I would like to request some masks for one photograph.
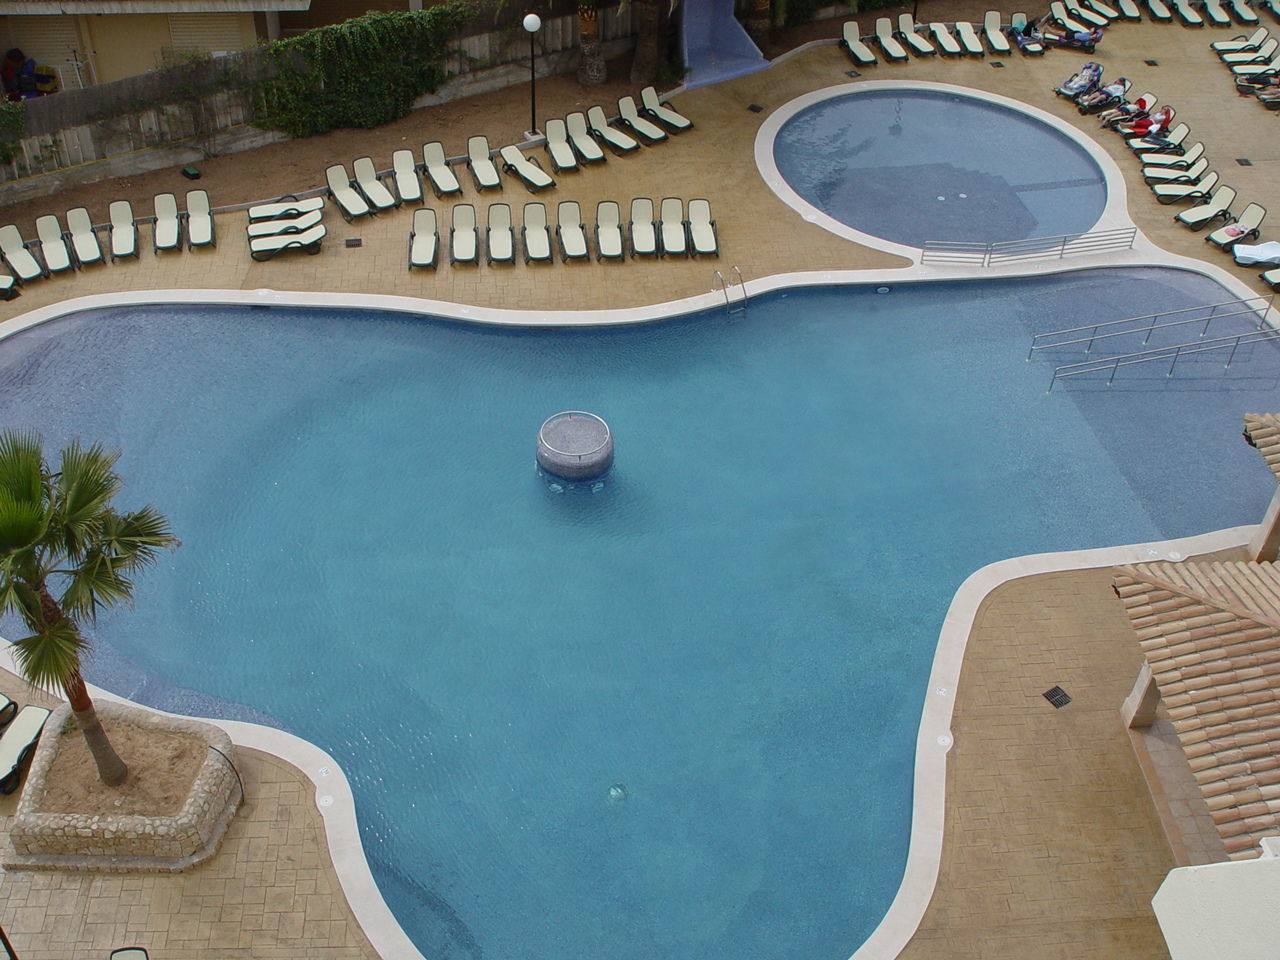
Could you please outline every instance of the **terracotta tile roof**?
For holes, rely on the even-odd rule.
[[[1280,568],[1271,563],[1233,562],[1154,562],[1115,567],[1113,583],[1127,613],[1196,780],[1232,859],[1252,859],[1258,855],[1261,836],[1280,834]]]
[[[1247,442],[1257,448],[1279,482],[1280,480],[1280,414],[1244,414],[1244,435]]]

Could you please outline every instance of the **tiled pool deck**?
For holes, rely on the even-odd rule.
[[[904,958],[1167,957],[1148,901],[1174,859],[1118,711],[1140,664],[1137,648],[1104,568],[1029,576],[1000,585],[981,603],[969,639],[951,726],[956,738],[948,759],[946,829],[938,889]],[[404,210],[347,226],[332,210],[325,216],[331,235],[321,255],[253,264],[245,251],[242,214],[220,215],[218,250],[155,256],[145,250],[140,260],[32,284],[22,298],[0,306],[0,320],[76,296],[149,289],[273,289],[417,296],[483,306],[567,309],[645,304],[707,293],[712,270],[737,264],[749,279],[791,271],[899,268],[904,260],[842,240],[806,223],[759,183],[751,148],[762,117],[802,93],[848,81],[849,62],[835,45],[803,51],[772,70],[678,97],[677,106],[698,121],[697,130],[636,156],[568,177],[542,200],[576,199],[590,212],[597,200],[673,194],[709,197],[719,222],[723,260],[462,268],[409,274],[404,265],[409,214]],[[154,959],[375,957],[335,879],[309,779],[267,754],[244,751],[249,798],[213,861],[180,877],[9,872],[0,877],[0,921],[23,960],[80,960],[126,945],[146,945]],[[1280,212],[1280,179],[1272,173],[1275,114],[1239,97],[1207,44],[1240,31],[1123,23],[1110,31],[1094,58],[1175,106],[1239,196]],[[1086,58],[1061,52],[1039,59],[1005,56],[1003,70],[986,60],[922,61],[864,69],[864,78],[944,81],[1018,98],[1092,134],[1097,128],[1050,91]],[[1137,165],[1117,136],[1099,137],[1128,181],[1130,214],[1151,240],[1172,252],[1227,266],[1231,261],[1170,221],[1175,209],[1156,205],[1137,177]],[[0,691],[23,701],[38,699],[10,674],[0,674]],[[1040,695],[1056,683],[1067,689],[1074,702],[1056,711]],[[527,195],[510,185],[500,199],[521,204]],[[1254,272],[1228,266],[1241,279],[1256,284]],[[3,798],[0,817],[12,816],[15,800]],[[344,237],[362,238],[359,249],[344,248]]]

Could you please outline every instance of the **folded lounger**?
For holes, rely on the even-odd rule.
[[[1189,0],[1169,0],[1170,4],[1180,20],[1187,26],[1203,26],[1205,22],[1203,18],[1190,4]]]
[[[1144,182],[1149,185],[1163,183],[1190,183],[1197,182],[1208,170],[1208,159],[1202,157],[1186,170],[1181,170],[1174,168],[1144,166],[1142,172]]]
[[[1256,49],[1236,51],[1219,52],[1219,58],[1225,63],[1234,66],[1238,65],[1257,64],[1266,65],[1275,55],[1280,46],[1280,40],[1270,36]]]
[[[589,252],[584,225],[582,221],[579,204],[575,201],[564,201],[558,204],[556,232],[563,260],[578,259],[589,259]]]
[[[1002,31],[999,11],[991,10],[985,14],[983,24],[983,35],[992,52],[999,54],[1006,54],[1011,52],[1011,47],[1009,41]]]
[[[1130,137],[1125,141],[1135,153],[1153,152],[1158,153],[1182,153],[1181,145],[1189,134],[1189,128],[1185,122],[1179,122],[1166,136],[1162,132],[1154,135],[1161,142],[1153,143],[1146,137]]]
[[[578,168],[578,161],[572,146],[569,142],[564,120],[559,118],[551,118],[546,120],[544,125],[545,137],[545,149],[550,159],[553,169],[557,172]]]
[[[432,209],[423,207],[414,211],[412,226],[409,238],[408,266],[424,268],[437,266],[438,248],[437,213]]]
[[[1050,5],[1049,20],[1067,31],[1085,33],[1089,32],[1089,26],[1082,22],[1071,17],[1068,12],[1062,0],[1055,0]]]
[[[689,200],[687,225],[692,252],[697,255],[710,255],[719,256],[718,245],[718,238],[715,221],[712,217],[709,201],[699,198]]]
[[[856,20],[844,21],[842,29],[842,38],[839,44],[846,52],[854,63],[859,66],[867,66],[877,64],[877,59],[861,38],[859,26]]]
[[[450,255],[451,263],[478,263],[478,238],[474,205],[466,203],[453,205],[450,232]]]
[[[109,203],[110,238],[111,260],[123,257],[137,257],[138,253],[136,222],[130,202],[123,200],[119,200]]]
[[[448,164],[440,141],[432,141],[424,144],[422,149],[424,162],[423,169],[437,198],[456,193],[461,193],[462,189],[453,171]]]
[[[1218,174],[1214,171],[1209,171],[1198,183],[1190,184],[1155,184],[1151,189],[1157,200],[1162,204],[1206,199],[1218,182]]]
[[[634,134],[640,139],[650,143],[654,143],[666,140],[668,136],[665,130],[651,120],[641,116],[639,110],[631,96],[624,96],[618,100],[619,120]]]
[[[592,106],[587,112],[586,116],[588,127],[592,135],[598,139],[604,141],[616,155],[622,155],[637,150],[640,145],[634,138],[610,126],[602,108],[598,106]]]
[[[1234,37],[1229,40],[1217,41],[1210,44],[1211,49],[1220,55],[1226,53],[1246,52],[1256,50],[1267,40],[1270,31],[1265,27],[1260,27],[1248,36],[1242,35]]]
[[[392,157],[393,180],[400,202],[420,203],[423,199],[423,193],[420,179],[412,151],[407,149],[399,149],[394,151]]]
[[[598,143],[594,140],[589,132],[585,115],[580,112],[574,112],[567,115],[566,120],[566,128],[569,141],[580,162],[586,164],[606,161],[606,155]]]
[[[1072,19],[1085,24],[1087,28],[1096,27],[1106,27],[1110,21],[1107,17],[1086,6],[1074,0],[1064,0],[1064,6]]]
[[[48,273],[52,274],[72,269],[73,262],[57,217],[53,215],[44,215],[36,218],[35,225],[38,239],[40,243],[40,252]]]
[[[310,229],[321,222],[322,214],[321,210],[313,210],[294,217],[284,217],[267,220],[251,221],[246,227],[247,237],[251,240],[255,238],[288,233],[300,233]]]
[[[85,207],[77,207],[67,211],[66,219],[73,252],[77,262],[81,265],[103,262],[103,254],[88,211]]]
[[[492,160],[492,152],[486,136],[478,135],[469,138],[467,144],[467,161],[477,190],[494,189],[501,189],[502,185],[497,168]]]
[[[654,86],[647,86],[641,90],[641,112],[664,125],[669,130],[673,132],[682,132],[693,127],[693,122],[676,111],[667,102],[661,101]]]
[[[1168,22],[1172,21],[1172,14],[1164,2],[1164,0],[1146,0],[1147,7],[1152,19],[1158,22]]]
[[[553,256],[547,214],[545,204],[538,202],[525,203],[522,218],[521,237],[525,262],[535,261],[548,262],[553,260]]]
[[[668,197],[661,201],[659,227],[662,255],[688,256],[687,232],[683,212],[683,203],[680,198]]]
[[[1185,170],[1202,158],[1205,149],[1203,142],[1194,143],[1183,155],[1171,154],[1144,154],[1140,158],[1144,164],[1144,169],[1153,167],[1179,169]]]
[[[376,210],[387,210],[397,205],[397,199],[378,177],[374,163],[369,156],[362,156],[353,162],[353,173],[359,190]]]
[[[501,148],[499,152],[502,160],[502,169],[519,177],[528,190],[535,193],[544,188],[555,186],[555,180],[537,165],[536,161],[526,156],[513,144]]]
[[[903,61],[908,59],[907,52],[893,35],[891,21],[887,16],[876,19],[875,32],[876,39],[887,59],[891,61]]]
[[[966,53],[978,56],[983,56],[985,51],[972,23],[965,21],[960,21],[955,24],[956,34]]]
[[[323,210],[325,201],[322,195],[301,200],[292,195],[286,195],[271,202],[252,206],[247,210],[250,221],[269,220],[279,218],[294,218],[302,214]]]
[[[952,55],[962,55],[964,51],[945,23],[933,22],[928,28],[932,35],[935,42],[943,54]]]
[[[28,704],[19,711],[0,736],[0,794],[12,794],[20,783],[22,767],[33,751],[51,710]]]
[[[619,206],[615,201],[602,201],[597,204],[595,224],[594,228],[598,261],[604,259],[624,259],[624,249]]]
[[[47,275],[44,268],[28,250],[19,230],[16,226],[9,224],[0,229],[0,254],[18,281],[24,282]]]
[[[491,203],[487,210],[486,241],[487,258],[490,265],[494,262],[514,262],[515,251],[511,209],[509,203]]]
[[[917,27],[911,13],[903,13],[898,16],[898,36],[905,42],[912,52],[918,55],[935,55],[938,51],[928,39],[917,32]]]
[[[1259,21],[1257,14],[1250,8],[1245,0],[1227,0],[1227,5],[1231,13],[1241,24],[1248,25],[1256,25]]]
[[[216,246],[216,238],[214,221],[211,212],[209,197],[205,190],[199,189],[186,192],[186,221],[188,249],[200,246]]]
[[[1217,229],[1205,236],[1204,240],[1224,249],[1228,249],[1237,242],[1243,242],[1260,235],[1260,226],[1265,218],[1266,209],[1257,203],[1250,203],[1234,221]]]
[[[284,232],[251,239],[249,245],[251,258],[256,261],[265,261],[284,251],[292,249],[304,249],[310,256],[320,252],[322,243],[327,231],[322,224],[300,232]]]
[[[326,169],[327,189],[345,219],[350,221],[357,217],[373,213],[373,208],[363,195],[352,187],[350,178],[343,164],[334,164]]]
[[[1220,0],[1201,0],[1201,5],[1204,11],[1204,15],[1211,24],[1215,26],[1232,26],[1232,20],[1221,5]]]
[[[633,257],[644,255],[658,256],[657,234],[653,202],[648,198],[636,198],[632,200],[630,211],[630,238]]]
[[[1011,22],[1008,31],[1009,38],[1014,41],[1024,55],[1044,55],[1045,47],[1036,34],[1029,28],[1027,16],[1022,12],[1016,12],[1011,15]]]
[[[1228,220],[1232,218],[1230,207],[1236,196],[1236,191],[1228,185],[1220,185],[1205,202],[1175,215],[1174,220],[1183,224],[1193,230],[1198,231],[1218,219]]]

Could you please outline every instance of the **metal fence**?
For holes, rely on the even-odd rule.
[[[1060,236],[988,243],[956,241],[925,241],[921,263],[961,264],[985,267],[1031,260],[1055,259],[1121,249],[1132,249],[1136,238],[1136,227],[1070,234]]]

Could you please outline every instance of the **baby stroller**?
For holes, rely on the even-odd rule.
[[[1074,100],[1093,91],[1100,84],[1103,71],[1102,65],[1090,60],[1054,90],[1057,95]]]
[[[1089,93],[1076,98],[1079,113],[1083,115],[1090,115],[1105,110],[1123,103],[1131,87],[1131,83],[1127,78],[1121,77],[1115,81],[1097,88]]]

